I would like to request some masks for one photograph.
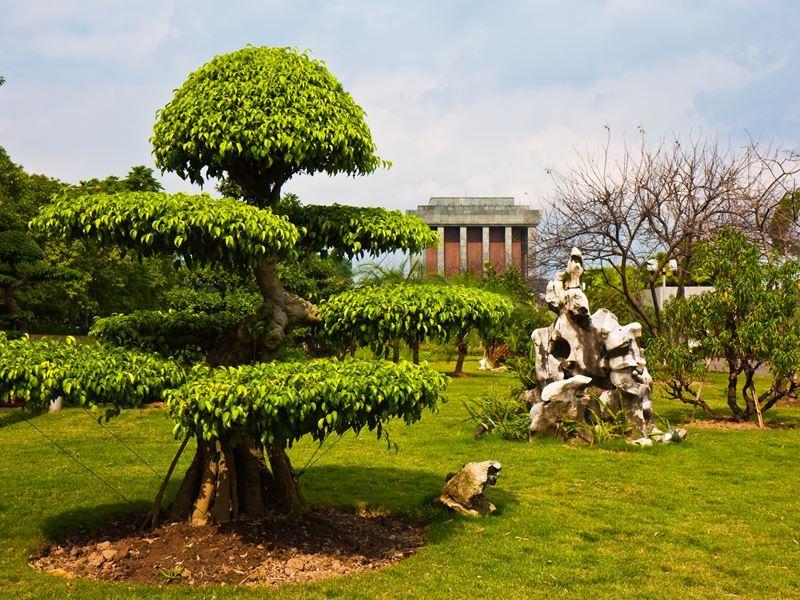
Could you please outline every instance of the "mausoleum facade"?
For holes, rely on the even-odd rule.
[[[421,205],[408,213],[417,215],[432,228],[438,231],[440,241],[438,247],[428,248],[422,257],[415,258],[424,262],[426,273],[446,276],[468,272],[481,276],[484,263],[491,263],[499,273],[513,265],[524,278],[532,284],[534,277],[536,228],[541,218],[541,211],[515,204],[514,197],[431,197],[427,205]]]

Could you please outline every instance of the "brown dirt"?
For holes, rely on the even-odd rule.
[[[739,422],[727,420],[718,421],[706,420],[701,420],[690,423],[686,423],[685,426],[700,429],[738,430],[756,430],[760,429],[757,421]],[[793,429],[797,426],[793,423],[765,423],[765,429]]]
[[[777,402],[775,406],[784,407],[800,407],[800,399],[782,399]]]
[[[216,526],[192,527],[186,522],[169,523],[151,531],[138,531],[132,522],[118,524],[108,531],[90,535],[76,535],[60,544],[51,546],[30,563],[33,567],[67,578],[79,577],[158,584],[237,584],[278,586],[285,583],[311,581],[378,569],[398,561],[414,553],[424,544],[425,529],[397,518],[366,512],[357,513],[325,507],[316,507],[299,520],[272,518],[247,520]]]

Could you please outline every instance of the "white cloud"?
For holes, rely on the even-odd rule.
[[[796,48],[760,35],[731,30],[735,44],[704,43],[726,26],[721,5],[707,9],[669,1],[656,8],[636,0],[612,0],[578,12],[548,3],[544,8],[464,10],[456,14],[436,3],[436,9],[388,5],[366,8],[338,0],[319,7],[271,3],[225,9],[201,1],[176,8],[176,0],[115,3],[67,0],[18,3],[0,26],[0,67],[10,82],[0,90],[0,141],[25,167],[71,180],[124,172],[133,164],[151,162],[149,142],[155,111],[164,104],[187,73],[215,53],[260,40],[309,47],[326,59],[365,110],[382,157],[393,161],[394,168],[363,178],[300,177],[286,187],[311,202],[348,202],[410,208],[436,194],[512,194],[521,200],[527,192],[535,205],[547,197],[551,186],[545,168],[565,169],[577,149],[600,148],[605,142],[604,122],[617,134],[633,136],[641,123],[650,139],[703,127],[713,131],[714,115],[700,107],[704,98],[731,97],[787,65]],[[687,20],[694,27],[692,40],[670,39]],[[727,120],[721,135],[744,133],[735,121]],[[167,188],[182,191],[192,186],[168,176]],[[650,30],[661,41],[670,38],[669,48],[649,44]],[[795,96],[788,95],[771,106],[789,108]],[[742,5],[725,18],[741,19]]]
[[[175,1],[143,1],[105,2],[101,0],[62,0],[54,2],[40,1],[22,3],[12,11],[8,11],[4,41],[0,45],[6,52],[15,53],[22,49],[48,59],[90,59],[102,61],[114,61],[137,62],[152,55],[158,48],[174,34],[172,22],[175,11]]]
[[[351,93],[365,108],[382,156],[395,162],[392,170],[356,180],[319,178],[299,179],[289,185],[309,201],[325,202],[344,197],[384,202],[407,209],[425,201],[429,196],[442,194],[513,195],[522,200],[527,192],[535,206],[544,201],[551,188],[547,168],[563,169],[571,162],[576,149],[600,148],[605,142],[607,122],[617,134],[637,135],[636,126],[642,125],[651,139],[673,132],[678,133],[706,125],[704,117],[695,110],[698,95],[712,93],[733,93],[763,74],[764,67],[747,67],[714,55],[702,54],[667,63],[658,68],[629,71],[584,87],[556,86],[503,91],[481,81],[481,75],[445,74],[435,77],[429,73],[414,71],[376,73],[358,80]]]

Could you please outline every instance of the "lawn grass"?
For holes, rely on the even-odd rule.
[[[389,430],[400,451],[386,451],[386,443],[368,435],[344,438],[308,468],[301,480],[309,502],[371,507],[430,521],[429,543],[419,554],[383,571],[276,589],[225,587],[144,586],[57,578],[27,567],[28,557],[49,540],[77,527],[93,528],[147,506],[159,485],[154,474],[80,408],[32,418],[32,423],[76,455],[132,501],[133,507],[61,453],[16,412],[0,412],[0,598],[467,598],[544,598],[699,597],[800,598],[800,429],[729,431],[692,428],[685,444],[645,449],[583,447],[552,442],[512,443],[489,436],[477,441],[460,400],[491,392],[506,393],[515,382],[510,375],[475,372],[476,357],[466,364],[470,377],[452,380],[442,409],[411,428],[393,422]],[[488,493],[499,509],[495,516],[476,520],[453,516],[431,505],[447,472],[469,460],[497,459],[504,465],[497,486]],[[178,444],[170,438],[171,423],[163,410],[147,409],[126,412],[107,426],[159,472],[164,472]],[[655,410],[673,423],[688,419],[689,407],[657,399]],[[713,376],[704,394],[715,406],[723,403],[722,376]],[[800,409],[776,407],[766,420],[797,422]],[[302,444],[291,451],[296,467],[303,467],[314,452],[312,444]],[[451,369],[453,364],[434,363],[435,367]]]

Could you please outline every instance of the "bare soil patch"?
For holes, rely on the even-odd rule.
[[[776,406],[783,407],[800,407],[800,399],[788,398],[780,400],[776,403]]]
[[[311,581],[378,569],[401,560],[414,553],[425,543],[425,528],[395,517],[366,512],[356,512],[317,506],[300,519],[264,518],[237,521],[229,524],[192,527],[186,522],[173,522],[149,531],[138,531],[135,522],[116,523],[106,531],[89,535],[76,534],[62,543],[51,546],[30,563],[33,567],[67,578],[79,577],[166,585],[191,584],[234,584],[278,586],[285,583]]]
[[[700,429],[738,430],[759,430],[760,428],[757,422],[752,421],[746,422],[740,422],[725,420],[720,421],[706,420],[702,420],[684,424],[688,427]],[[792,429],[796,428],[796,424],[792,423],[765,423],[765,429]]]

